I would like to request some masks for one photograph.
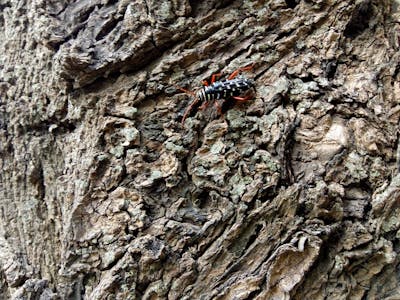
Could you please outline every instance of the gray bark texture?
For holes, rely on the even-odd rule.
[[[400,177],[399,173],[400,63],[400,0],[271,0],[267,1],[215,0],[196,1],[184,0],[0,0],[0,299],[383,299],[400,299]],[[254,68],[241,74],[255,81],[255,91],[251,100],[230,105],[220,115],[213,103],[203,109],[195,108],[181,125],[183,113],[193,99],[175,86],[195,91],[215,72],[225,78],[236,69],[252,64]]]

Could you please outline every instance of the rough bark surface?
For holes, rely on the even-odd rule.
[[[399,74],[400,13],[398,1],[380,0],[273,0],[269,1],[105,0],[49,1],[41,0],[0,0],[0,221],[0,299],[399,299],[400,205],[399,144],[400,93]],[[256,81],[255,99],[233,107],[220,117],[211,105],[205,110],[192,113],[183,126],[179,122],[191,98],[177,90],[174,85],[195,89],[214,72],[228,74],[237,68],[255,62],[254,70],[246,75]]]

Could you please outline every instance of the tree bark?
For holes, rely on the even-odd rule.
[[[399,145],[400,89],[399,77],[400,11],[398,1],[380,0],[339,1],[335,0],[208,1],[164,0],[109,1],[105,0],[49,1],[38,0],[0,0],[0,184],[0,299],[399,299],[400,205]],[[182,125],[180,119],[193,97],[181,92],[176,86],[191,90],[200,89],[202,81],[219,72],[225,78],[236,69],[251,64],[255,67],[241,76],[254,79],[256,91],[252,100],[229,107],[220,116],[213,104],[202,110],[194,109]]]

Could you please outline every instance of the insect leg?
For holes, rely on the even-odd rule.
[[[250,65],[245,67],[240,68],[234,71],[228,78],[228,80],[231,80],[235,78],[240,72],[245,71],[251,70],[254,66],[254,63]]]
[[[207,108],[209,104],[209,103],[210,102],[206,101],[200,106],[200,110],[203,110]]]
[[[221,73],[215,73],[217,74],[213,74],[211,77],[211,84],[215,82],[218,76],[219,78],[221,75]]]
[[[232,98],[240,102],[245,102],[251,99],[252,97],[250,94],[249,96],[243,97],[236,97],[238,96],[232,97]]]
[[[202,82],[203,86],[209,86],[209,85],[214,83],[215,82],[217,78],[221,76],[221,73],[215,73],[217,74],[212,74],[210,82],[210,84],[207,80],[203,80]]]
[[[222,108],[220,104],[219,105],[218,101],[216,101],[214,102],[214,106],[215,106],[217,110],[219,115],[222,115]]]

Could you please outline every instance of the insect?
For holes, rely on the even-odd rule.
[[[188,116],[195,106],[202,102],[200,109],[203,109],[207,107],[212,100],[220,115],[222,112],[222,105],[225,101],[232,101],[232,99],[239,102],[244,102],[252,98],[252,95],[245,95],[250,89],[254,88],[254,81],[243,76],[237,76],[243,71],[247,71],[252,69],[254,65],[243,67],[236,70],[225,79],[216,82],[216,78],[221,76],[220,72],[219,74],[212,74],[210,84],[207,80],[203,81],[203,87],[196,92],[191,91],[178,87],[177,88],[186,93],[194,97],[194,99],[187,108],[184,113],[181,123],[183,124]],[[222,104],[217,103],[222,100]]]

